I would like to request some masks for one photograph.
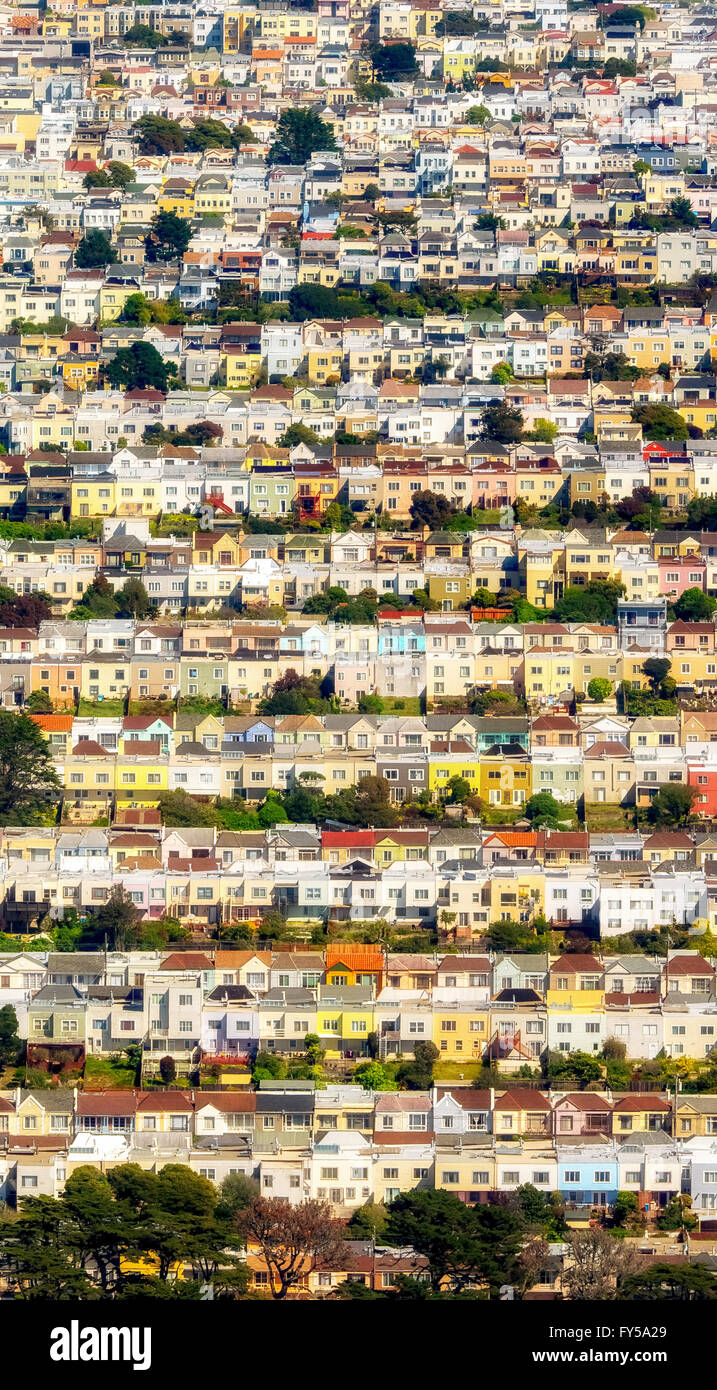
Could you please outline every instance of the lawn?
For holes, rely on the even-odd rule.
[[[634,811],[620,806],[599,803],[585,803],[585,824],[587,829],[594,832],[608,833],[634,829]]]
[[[420,697],[392,697],[380,694],[384,709],[383,714],[395,714],[409,716],[418,716],[422,713]]]
[[[484,1064],[482,1060],[474,1061],[469,1060],[463,1061],[443,1061],[439,1059],[434,1063],[433,1072],[434,1081],[454,1081],[461,1080],[475,1082],[484,1070]]]
[[[77,713],[79,717],[95,717],[99,716],[120,717],[125,714],[125,701],[121,699],[105,699],[95,702],[81,697],[79,700]]]
[[[132,1089],[136,1084],[136,1074],[134,1068],[128,1065],[125,1057],[118,1062],[108,1058],[88,1056],[85,1063],[84,1080],[84,1089],[90,1091],[100,1091],[108,1089]]]

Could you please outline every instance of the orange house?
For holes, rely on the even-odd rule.
[[[340,986],[371,985],[377,993],[384,986],[384,956],[380,950],[367,947],[356,947],[352,945],[339,945],[326,950],[326,984]]]
[[[45,691],[48,695],[56,708],[75,709],[82,681],[82,656],[78,654],[74,657],[66,655],[59,657],[42,656],[34,658],[31,665],[31,688]]]

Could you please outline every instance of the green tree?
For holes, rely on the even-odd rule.
[[[558,434],[558,425],[539,416],[534,422],[533,429],[526,434],[526,438],[539,443],[553,444]]]
[[[652,824],[660,827],[665,826],[684,827],[689,821],[697,795],[697,788],[678,782],[661,785],[648,807],[648,816]]]
[[[373,78],[388,82],[401,80],[419,73],[415,47],[409,42],[393,42],[389,44],[383,44],[379,42],[370,42],[365,49],[365,54],[371,66]]]
[[[32,825],[42,821],[54,808],[59,799],[61,788],[44,735],[36,723],[26,714],[0,710],[0,825]]]
[[[21,1044],[19,1036],[17,1014],[12,1004],[7,1004],[0,1007],[0,1063],[6,1066],[16,1063],[21,1051]]]
[[[98,229],[93,229],[85,234],[75,249],[74,258],[74,266],[80,269],[104,267],[114,261],[115,253],[109,238],[104,232]]]
[[[256,1180],[240,1172],[235,1172],[227,1175],[222,1181],[219,1188],[220,1203],[230,1214],[234,1219],[238,1212],[243,1210],[260,1196],[260,1186]]]
[[[362,1063],[353,1070],[352,1080],[358,1083],[367,1091],[392,1091],[396,1089],[394,1082],[388,1075],[383,1065],[376,1060]]]
[[[541,791],[531,796],[525,805],[525,815],[536,829],[542,826],[557,828],[561,820],[566,818],[566,810],[549,791]]]
[[[124,189],[135,181],[135,170],[129,165],[121,161],[113,160],[108,163],[107,169],[112,186]]]
[[[454,514],[455,509],[444,495],[427,489],[421,489],[411,494],[410,512],[413,526],[417,528],[427,526],[434,531],[442,529],[447,520]]]
[[[639,1204],[637,1194],[629,1191],[618,1191],[615,1201],[612,1207],[612,1216],[614,1225],[621,1229],[635,1225],[639,1219]]]
[[[385,1233],[388,1220],[388,1213],[384,1204],[369,1201],[353,1212],[347,1227],[347,1235],[352,1239],[377,1239],[381,1241]]]
[[[584,585],[567,587],[555,606],[555,617],[560,622],[592,622],[612,624],[616,621],[618,599],[625,594],[625,586],[617,581],[590,581]]]
[[[41,689],[35,689],[30,693],[25,702],[25,710],[29,713],[52,713],[54,708],[53,703],[48,693]]]
[[[490,110],[483,103],[469,107],[464,116],[466,124],[485,126],[486,122],[492,119]]]
[[[183,128],[179,122],[165,118],[159,115],[146,115],[139,118],[133,127],[138,143],[140,153],[144,155],[166,155],[183,151],[185,147],[185,134]]]
[[[178,789],[161,792],[158,797],[158,804],[163,825],[182,827],[214,826],[217,822],[217,815],[213,808],[205,803],[199,801],[182,789]]]
[[[685,440],[688,436],[687,424],[677,411],[671,407],[662,403],[648,403],[635,406],[632,411],[631,419],[642,426],[644,439],[652,440]]]
[[[131,576],[120,589],[115,592],[119,615],[123,617],[144,619],[153,610],[154,606],[142,581],[136,576]]]
[[[661,1263],[655,1263],[645,1270],[631,1275],[621,1283],[619,1295],[621,1301],[676,1301],[683,1302],[714,1301],[717,1297],[717,1276],[703,1264],[676,1265]]]
[[[301,422],[297,422],[288,427],[278,441],[279,447],[291,449],[300,444],[305,444],[311,447],[316,447],[322,444],[321,436],[315,431]]]
[[[176,1064],[171,1055],[166,1055],[160,1059],[159,1068],[160,1076],[164,1084],[168,1086],[172,1084],[176,1078]]]
[[[593,677],[588,684],[587,691],[590,700],[601,704],[612,692],[612,684],[607,678],[601,677]]]
[[[519,409],[510,407],[501,402],[483,407],[481,417],[480,438],[507,444],[519,442],[522,436],[524,422],[522,413]]]
[[[414,1060],[401,1063],[397,1071],[397,1079],[402,1086],[414,1090],[429,1090],[433,1080],[433,1067],[440,1054],[434,1043],[427,1041],[415,1042],[414,1049]]]
[[[674,606],[677,618],[689,622],[710,622],[717,607],[717,600],[696,587],[692,587],[682,592]]]
[[[119,885],[112,889],[107,900],[94,911],[91,922],[100,941],[106,938],[109,949],[123,950],[134,943],[141,918],[141,913],[122,886]]]
[[[385,1238],[390,1245],[411,1248],[426,1259],[432,1289],[437,1293],[446,1283],[452,1292],[460,1292],[470,1284],[486,1283],[490,1297],[495,1297],[502,1285],[515,1280],[523,1237],[523,1225],[517,1214],[506,1207],[494,1206],[467,1207],[455,1195],[439,1189],[429,1190],[415,1189],[401,1194],[388,1206],[388,1222]]]
[[[335,151],[337,147],[332,127],[325,122],[311,108],[289,108],[282,113],[276,126],[276,137],[268,152],[268,163],[272,165],[277,164],[304,165],[315,151]]]
[[[163,211],[156,214],[152,220],[146,243],[148,260],[166,262],[182,258],[188,247],[192,236],[191,223],[172,212]]]
[[[150,343],[138,341],[128,348],[120,348],[108,364],[105,373],[110,385],[115,388],[121,387],[126,390],[152,388],[166,393],[170,366]]]

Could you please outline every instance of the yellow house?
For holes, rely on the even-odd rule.
[[[526,699],[540,704],[544,703],[551,697],[556,699],[574,687],[574,654],[571,650],[550,649],[542,647],[533,647],[525,653],[523,664],[523,693]]]
[[[181,178],[167,180],[157,198],[157,210],[172,213],[184,219],[191,219],[195,214],[194,186],[186,180]]]
[[[162,754],[158,741],[151,740],[144,745],[138,741],[132,744],[132,753],[120,754],[117,759],[116,770],[116,791],[118,800],[125,799],[135,803],[155,803],[159,793],[168,789],[169,781],[169,762]],[[154,751],[138,752],[145,747]]]
[[[441,1055],[441,1060],[456,1061],[481,1058],[489,1039],[489,1006],[483,1008],[469,1002],[454,1001],[433,1006],[433,1041]]]
[[[335,1060],[348,1052],[359,1055],[365,1052],[368,1035],[375,1030],[375,1011],[372,1001],[344,1003],[340,996],[340,988],[326,985],[319,988],[320,996],[317,1007],[317,1032],[328,1060]]]
[[[574,954],[562,956],[551,965],[546,1000],[548,1008],[569,1009],[574,1012],[587,1012],[604,1008],[605,998],[603,967],[597,959],[591,956]]]
[[[60,365],[64,384],[74,390],[85,391],[96,388],[99,374],[99,360],[70,353],[61,359]]]
[[[137,282],[133,281],[123,283],[117,280],[110,280],[101,286],[100,291],[99,318],[101,322],[112,322],[118,318],[127,300],[134,294],[138,293],[139,289]]]
[[[71,518],[90,517],[113,514],[116,506],[117,480],[114,475],[109,473],[98,476],[85,478],[74,476],[71,482]]]
[[[509,808],[518,808],[524,805],[532,793],[532,767],[528,756],[521,757],[517,755],[506,757],[498,755],[482,754],[478,770],[478,794],[488,805]]]
[[[224,348],[220,358],[220,372],[223,386],[230,390],[250,389],[255,383],[261,370],[261,353],[244,352],[241,348]]]

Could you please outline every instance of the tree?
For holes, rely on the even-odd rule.
[[[414,1044],[414,1060],[402,1063],[397,1072],[397,1079],[401,1084],[409,1089],[420,1090],[429,1090],[433,1080],[433,1065],[440,1055],[439,1051],[431,1041],[421,1041]]]
[[[519,409],[509,407],[503,403],[484,406],[482,410],[480,435],[481,439],[490,440],[507,444],[519,442],[522,436],[523,426],[523,414]]]
[[[121,161],[114,160],[109,162],[107,169],[109,174],[111,186],[124,189],[129,185],[134,182],[135,176],[135,171],[132,167]]]
[[[688,198],[683,196],[678,196],[671,201],[669,205],[669,215],[677,221],[682,227],[695,229],[698,225],[698,217],[694,212],[691,204]]]
[[[612,1210],[613,1225],[623,1230],[629,1226],[634,1226],[640,1219],[639,1204],[637,1194],[629,1191],[618,1191]]]
[[[17,1062],[21,1049],[21,1044],[18,1031],[18,1021],[16,1011],[10,1003],[0,1007],[0,1063],[6,1066]]]
[[[711,620],[717,607],[717,600],[696,587],[684,591],[679,597],[675,605],[676,618],[689,622],[707,622]]]
[[[83,187],[88,191],[95,188],[107,188],[111,187],[111,180],[109,174],[99,168],[88,172],[83,179]]]
[[[651,167],[649,163],[642,159],[636,159],[632,166],[632,170],[635,175],[639,177],[650,173]]]
[[[553,444],[559,432],[558,426],[551,421],[538,417],[534,422],[533,429],[526,433],[526,438],[539,443]]]
[[[410,510],[413,526],[418,527],[428,526],[433,531],[440,530],[445,522],[453,513],[455,509],[444,495],[427,489],[422,489],[411,494]]]
[[[54,708],[52,700],[47,692],[41,689],[35,689],[30,693],[25,702],[25,708],[28,713],[52,713]]]
[[[550,792],[542,791],[531,796],[525,805],[525,815],[536,829],[543,825],[552,828],[557,828],[561,819],[565,819],[566,811]]]
[[[50,754],[48,745],[38,725],[26,714],[0,710],[0,825],[32,825],[41,822],[59,799],[61,788]]]
[[[631,1275],[621,1283],[619,1294],[621,1301],[678,1301],[682,1302],[713,1301],[717,1298],[717,1277],[710,1269],[699,1263],[683,1265],[670,1265],[656,1262],[646,1270]]]
[[[37,629],[41,622],[52,618],[52,602],[48,595],[43,592],[31,594],[18,594],[9,587],[0,586],[0,625],[7,627],[25,627]]]
[[[300,444],[305,444],[314,448],[322,444],[321,436],[315,431],[301,422],[297,422],[288,427],[278,441],[279,447],[291,449]]]
[[[388,1213],[384,1203],[376,1203],[369,1200],[361,1207],[355,1210],[352,1215],[347,1227],[347,1235],[353,1239],[383,1239],[388,1221]]]
[[[616,621],[618,600],[625,592],[625,586],[616,580],[607,581],[590,581],[584,585],[568,586],[555,606],[555,618],[561,622],[592,622],[612,624]]]
[[[120,348],[106,367],[106,377],[112,387],[120,387],[126,390],[152,388],[166,393],[170,366],[150,343],[138,340],[129,348]]]
[[[466,124],[485,126],[486,122],[492,119],[490,110],[483,103],[469,107],[464,116]]]
[[[662,403],[639,404],[632,409],[631,419],[642,426],[643,436],[649,440],[685,440],[688,436],[687,424],[677,411]]]
[[[227,1175],[220,1184],[219,1191],[221,1205],[226,1208],[233,1219],[239,1212],[244,1210],[260,1196],[260,1186],[256,1180],[240,1172],[235,1172]]]
[[[163,211],[156,214],[152,221],[149,234],[146,240],[147,257],[151,261],[159,260],[165,262],[182,258],[188,247],[192,236],[191,223],[172,212]]]
[[[104,575],[100,573],[85,591],[77,608],[71,611],[69,616],[74,619],[99,618],[112,617],[116,615],[118,606],[114,591],[111,585]]]
[[[144,618],[153,610],[154,606],[143,583],[137,576],[131,576],[120,589],[115,592],[119,615],[123,617],[136,618]]]
[[[105,233],[98,229],[93,229],[84,236],[75,249],[74,258],[74,266],[79,269],[104,267],[114,261],[115,253],[109,238]]]
[[[662,690],[671,670],[671,663],[668,659],[662,658],[649,658],[643,663],[642,670],[648,678],[651,689],[656,693]]]
[[[171,1085],[174,1081],[176,1077],[176,1064],[174,1060],[169,1054],[160,1059],[159,1068],[160,1075],[164,1085]]]
[[[166,825],[180,827],[191,827],[212,826],[216,824],[216,814],[212,807],[197,800],[181,788],[162,792],[158,795],[158,801],[162,823]]]
[[[240,1235],[249,1244],[258,1248],[266,1263],[272,1297],[278,1300],[285,1298],[304,1276],[319,1265],[324,1269],[340,1268],[345,1259],[342,1223],[333,1218],[329,1204],[310,1199],[294,1205],[283,1199],[268,1199],[259,1197],[236,1213],[236,1225]]]
[[[374,80],[377,78],[386,82],[397,81],[417,74],[419,70],[416,58],[416,48],[409,42],[401,42],[386,44],[372,42],[365,46],[365,55],[370,63]]]
[[[270,147],[267,158],[270,165],[304,165],[315,151],[335,151],[337,147],[332,127],[323,121],[317,113],[308,108],[290,108],[282,113],[276,126],[276,139]]]
[[[652,824],[659,826],[670,826],[681,827],[688,824],[697,795],[697,788],[678,782],[671,782],[660,786],[648,809],[648,816]]]
[[[615,509],[619,517],[628,523],[628,527],[634,529],[651,530],[660,524],[662,508],[659,498],[646,485],[635,488],[630,496],[622,499],[616,504]]]
[[[332,318],[336,316],[337,308],[337,296],[335,291],[325,286],[303,283],[292,288],[289,293],[289,306],[292,321],[302,322],[314,318]]]
[[[106,937],[109,949],[123,950],[133,943],[137,933],[137,928],[142,915],[122,886],[118,884],[111,892],[106,902],[99,906],[93,914],[93,925],[99,939]]]
[[[166,155],[183,151],[185,147],[185,134],[183,128],[179,122],[167,119],[159,115],[146,115],[139,118],[133,127],[138,143],[140,153],[146,155]]]
[[[506,362],[498,362],[493,367],[491,373],[491,381],[500,384],[506,384],[512,380],[513,374],[512,367]]]
[[[390,1245],[411,1248],[426,1260],[432,1290],[438,1293],[446,1284],[451,1292],[460,1292],[471,1284],[487,1284],[490,1297],[496,1296],[502,1284],[512,1282],[516,1274],[522,1239],[522,1222],[513,1210],[499,1206],[466,1207],[455,1195],[440,1189],[428,1190],[415,1189],[401,1194],[388,1206],[388,1222],[385,1238]]]
[[[593,677],[588,684],[587,691],[589,699],[597,703],[602,703],[612,692],[612,684],[607,678],[601,677]]]
[[[637,1259],[635,1252],[624,1241],[618,1240],[603,1229],[593,1228],[586,1231],[570,1231],[564,1237],[570,1248],[570,1262],[566,1267],[563,1277],[563,1287],[571,1300],[603,1301],[614,1297],[617,1284],[634,1270]]]
[[[389,1077],[385,1069],[379,1062],[374,1060],[369,1062],[362,1063],[354,1069],[351,1079],[361,1085],[365,1091],[392,1091],[396,1089],[394,1082]]]

